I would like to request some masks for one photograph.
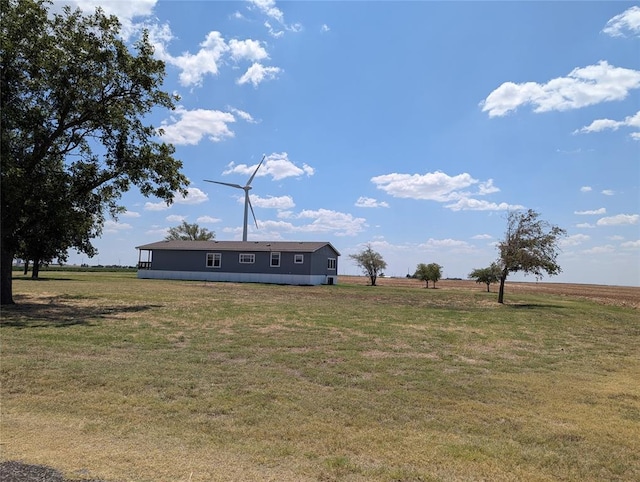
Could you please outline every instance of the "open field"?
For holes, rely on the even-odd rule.
[[[337,286],[303,287],[249,284],[138,280],[130,273],[55,273],[43,273],[43,280],[14,279],[15,307],[2,308],[2,384],[1,459],[51,466],[73,478],[99,478],[111,481],[390,481],[509,480],[634,481],[640,479],[640,289],[542,283],[508,283],[504,306],[496,304],[496,293],[485,293],[485,286],[465,281],[442,281],[427,291],[418,280],[381,278],[377,287],[366,286],[366,278],[342,276]]]
[[[514,293],[551,295],[556,296],[565,296],[594,301],[599,303],[640,308],[640,287],[616,286],[589,284],[578,284],[543,282],[507,282],[505,301],[508,302],[510,294]],[[478,284],[470,280],[441,280],[436,285],[437,289],[475,291],[482,289],[486,290],[486,284]],[[378,278],[376,284],[380,286],[407,287],[425,287],[425,283],[414,279],[402,278]],[[341,283],[365,285],[369,284],[369,279],[361,276],[340,276]],[[497,292],[499,284],[491,284],[491,292]],[[433,287],[432,283],[429,283],[429,289]]]

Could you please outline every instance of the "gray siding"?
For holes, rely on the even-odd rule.
[[[138,275],[141,278],[186,279],[220,281],[244,281],[292,284],[337,284],[338,261],[339,253],[329,243],[265,242],[199,242],[165,241],[138,247],[141,251]],[[210,253],[220,255],[220,267],[207,266],[207,257]],[[254,263],[240,263],[240,254],[254,255]],[[271,266],[271,257],[274,252],[280,253],[280,266]],[[294,263],[296,255],[302,255],[303,263]],[[335,259],[335,269],[329,269],[329,259]],[[143,255],[143,251],[152,254],[150,263],[148,257]]]
[[[337,275],[337,254],[328,245],[313,253],[305,252],[298,253],[294,252],[280,252],[280,267],[271,267],[271,252],[253,252],[249,250],[240,252],[226,251],[219,251],[153,250],[151,270],[199,272],[218,271],[234,273],[269,273],[303,275],[317,274],[328,275]],[[206,267],[207,253],[221,253],[221,264],[220,268]],[[240,253],[255,254],[255,263],[239,263]],[[328,258],[336,258],[336,270],[328,270]],[[303,264],[294,263],[295,254],[301,254],[303,258]]]

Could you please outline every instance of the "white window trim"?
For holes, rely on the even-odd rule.
[[[255,254],[253,253],[240,253],[239,256],[239,263],[242,264],[254,264],[255,262]],[[246,257],[250,260],[243,260],[243,257]]]
[[[336,270],[337,265],[337,261],[336,258],[328,258],[328,264],[327,269],[330,270]]]
[[[205,263],[207,268],[221,269],[221,257],[222,253],[216,253],[210,252],[212,253],[206,253],[206,259]],[[216,260],[218,260],[218,264],[216,266]],[[211,260],[211,264],[209,264],[210,259]]]
[[[271,252],[270,255],[270,267],[280,267],[281,259],[281,253],[279,252]],[[277,264],[275,264],[273,263],[274,259],[274,255],[277,255]]]
[[[294,264],[303,264],[304,262],[304,254],[294,254]]]

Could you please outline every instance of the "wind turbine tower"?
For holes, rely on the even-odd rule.
[[[253,173],[244,187],[238,184],[228,183],[217,181],[207,180],[205,179],[204,181],[227,186],[244,190],[245,201],[244,204],[244,212],[243,235],[242,241],[247,241],[248,221],[248,212],[250,208],[257,229],[258,225],[253,208],[250,201],[249,192],[252,189],[251,184],[255,176],[265,159],[265,155],[263,155],[262,159]]]

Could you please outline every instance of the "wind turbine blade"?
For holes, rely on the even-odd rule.
[[[255,224],[257,229],[259,229],[257,221],[252,205],[249,197],[247,197],[248,203],[249,206],[254,219]]]
[[[204,181],[207,182],[219,184],[228,186],[241,189],[244,189],[244,187],[237,184],[228,183],[216,181],[208,180],[205,179]]]
[[[265,159],[265,155],[263,155],[263,157],[256,169],[250,178],[247,184],[249,187],[259,169],[261,165],[264,161]]]

